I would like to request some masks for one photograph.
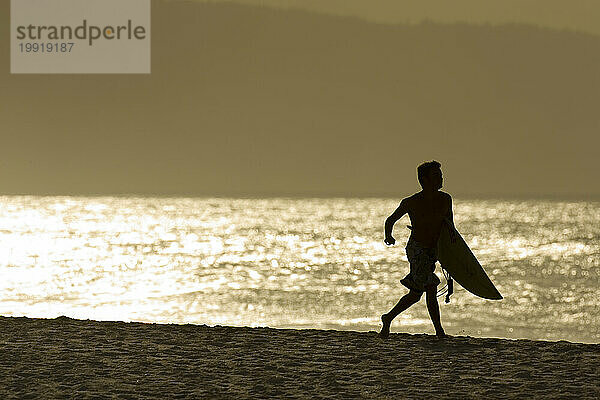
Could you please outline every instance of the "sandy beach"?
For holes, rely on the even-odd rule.
[[[224,398],[521,398],[570,398],[595,399],[600,397],[600,345],[572,343],[456,336],[441,340],[431,335],[412,335],[394,332],[384,341],[376,333],[311,329],[305,330],[193,325],[105,322],[67,318],[43,319],[0,317],[1,378],[0,393],[2,398]]]

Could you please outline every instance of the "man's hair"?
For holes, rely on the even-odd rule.
[[[424,180],[426,176],[428,176],[431,170],[440,168],[441,164],[438,162],[434,160],[431,161],[423,163],[417,167],[417,170],[418,180],[421,186],[422,188],[423,186]]]

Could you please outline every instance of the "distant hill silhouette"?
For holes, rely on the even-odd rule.
[[[325,14],[355,16],[374,22],[385,23],[417,23],[425,19],[441,23],[453,23],[458,22],[490,24],[496,25],[510,23],[521,23],[561,30],[562,29],[579,31],[600,35],[600,3],[595,0],[518,0],[487,1],[477,0],[392,0],[343,0],[339,1],[301,0],[190,0],[195,2],[238,3],[250,5],[267,5],[278,8],[296,8]],[[191,1],[189,0],[169,0],[173,1]]]
[[[460,195],[557,195],[600,196],[597,157],[600,140],[600,37],[518,25],[494,27],[426,23],[414,26],[372,24],[356,19],[241,5],[152,1],[152,75],[9,75],[9,33],[7,24],[1,24],[0,109],[3,143],[0,147],[0,189],[3,193],[226,195],[399,195],[417,188],[415,165],[432,157],[442,162],[446,177],[447,190]],[[1,20],[8,21],[8,1],[0,4]]]

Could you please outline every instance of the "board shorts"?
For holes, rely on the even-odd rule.
[[[410,271],[408,275],[400,281],[405,286],[409,289],[421,292],[425,291],[427,286],[436,286],[441,283],[440,279],[434,274],[435,266],[437,259],[437,248],[433,248],[424,246],[415,240],[409,239],[405,249],[410,266]]]

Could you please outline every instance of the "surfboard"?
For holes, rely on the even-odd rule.
[[[445,224],[443,224],[438,243],[438,259],[444,269],[449,272],[453,279],[457,282],[464,288],[473,294],[486,299],[498,300],[503,298],[492,282],[467,244],[458,231],[455,230],[456,236],[456,242],[452,243],[450,239],[450,228]]]

